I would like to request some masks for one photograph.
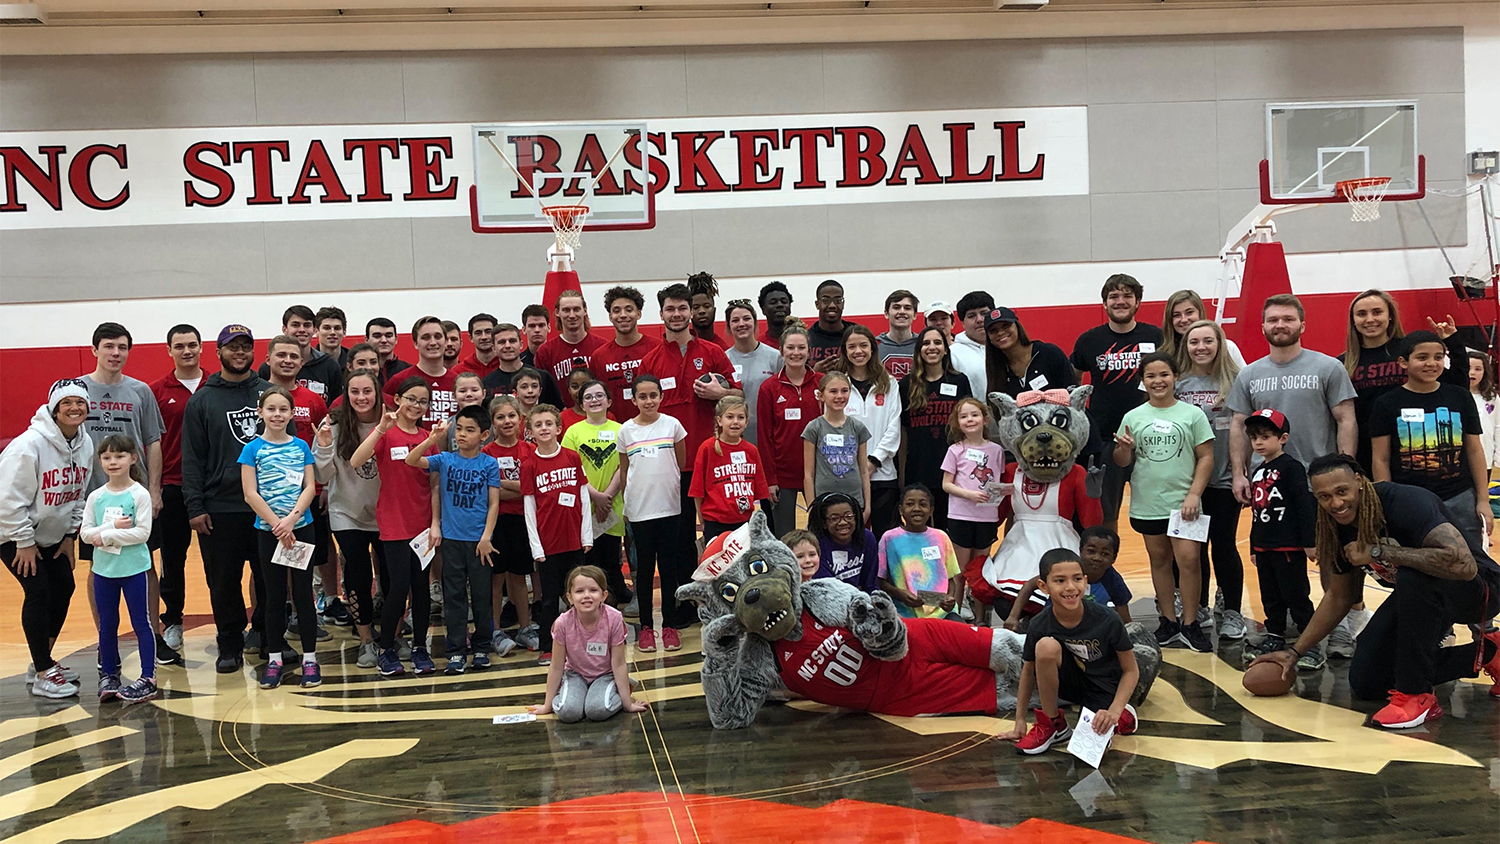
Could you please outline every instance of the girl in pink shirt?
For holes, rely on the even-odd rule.
[[[626,628],[621,612],[605,603],[608,592],[606,575],[599,567],[585,565],[572,569],[566,577],[566,593],[571,607],[552,624],[553,659],[549,667],[544,704],[528,708],[536,715],[555,714],[560,722],[570,723],[582,720],[603,721],[620,711],[644,712],[648,704],[632,699],[626,656]]]

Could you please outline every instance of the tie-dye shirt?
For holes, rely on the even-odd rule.
[[[953,544],[945,531],[930,527],[920,532],[909,531],[901,526],[885,532],[879,543],[879,578],[890,582],[915,594],[923,592],[947,592],[950,579],[960,573]],[[943,617],[947,612],[936,606],[909,607],[897,600],[897,612],[906,617]]]

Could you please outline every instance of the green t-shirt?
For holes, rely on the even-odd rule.
[[[600,492],[606,489],[619,471],[620,461],[617,445],[621,423],[608,419],[601,425],[593,425],[585,419],[570,425],[562,439],[562,446],[578,453],[589,485]],[[622,513],[623,505],[623,493],[617,493],[613,500],[613,509],[616,515],[616,524],[604,532],[614,536],[623,536],[625,531]]]
[[[1145,402],[1125,414],[1119,431],[1128,431],[1135,443],[1135,459],[1130,481],[1131,492],[1129,516],[1136,519],[1168,519],[1172,510],[1179,509],[1192,484],[1196,460],[1194,450],[1197,445],[1214,441],[1214,433],[1206,416],[1200,407],[1178,399],[1170,408],[1157,408]]]
[[[100,526],[111,529],[111,536],[121,540],[120,529],[114,529],[114,520],[125,515],[138,522],[142,513],[148,518],[145,524],[140,524],[140,528],[149,532],[151,505],[149,494],[138,483],[125,490],[116,492],[103,485],[90,495],[87,504],[88,511],[84,524],[89,527]],[[147,571],[152,567],[151,553],[144,537],[137,542],[126,544],[111,544],[94,548],[91,569],[95,575],[112,578],[125,578]]]

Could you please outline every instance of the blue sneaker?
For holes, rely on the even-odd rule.
[[[426,648],[413,648],[412,653],[413,672],[418,675],[429,675],[436,672],[436,666],[434,662],[431,658]]]
[[[466,662],[464,656],[460,654],[448,656],[445,670],[445,674],[451,676],[464,674],[466,668]]]
[[[474,652],[472,659],[471,669],[477,671],[488,670],[491,666],[491,662],[488,654],[482,651]]]
[[[284,663],[279,662],[269,662],[266,667],[259,683],[260,688],[265,689],[275,689],[281,684],[284,667]]]
[[[381,652],[377,660],[377,667],[381,675],[387,677],[397,676],[405,673],[405,669],[398,657],[397,652],[393,647]]]
[[[301,688],[315,688],[322,684],[321,666],[315,662],[305,662],[302,664],[301,679]]]

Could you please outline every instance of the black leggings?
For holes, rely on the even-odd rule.
[[[383,560],[384,550],[377,531],[350,529],[334,531],[334,535],[343,557],[343,587],[353,611],[352,614],[357,625],[365,626],[372,625],[374,618],[374,607],[372,591],[373,573],[372,561]]]
[[[389,587],[384,594],[379,642],[381,648],[387,650],[395,648],[395,639],[410,596],[411,598],[413,637],[413,647],[425,648],[429,625],[430,603],[428,592],[428,570],[422,567],[418,556],[412,549],[408,540],[382,541],[384,548],[383,560],[389,579]]]
[[[680,516],[668,516],[661,518],[630,523],[637,551],[636,586],[640,625],[646,629],[654,629],[653,608],[653,585],[660,568],[663,626],[676,629],[679,617],[687,611],[697,612],[690,606],[679,607],[675,597],[676,588],[685,583],[691,571],[683,572],[677,534],[680,522]]]
[[[899,493],[899,483],[895,480],[888,481],[871,481],[870,528],[878,540],[887,531],[895,527],[899,523],[896,515]]]
[[[599,567],[605,573],[611,599],[618,605],[628,604],[633,594],[625,581],[621,565],[621,551],[624,537],[607,534],[595,535],[593,548],[585,555],[585,564]]]
[[[580,550],[547,555],[538,566],[541,598],[541,607],[535,620],[539,628],[540,652],[547,653],[552,652],[552,626],[560,615],[559,602],[565,593],[565,579],[568,572],[583,563],[585,554]]]
[[[243,584],[245,564],[249,564],[255,599],[250,621],[252,630],[264,632],[265,590],[258,550],[257,531],[254,526],[255,516],[249,512],[210,513],[212,531],[205,537],[200,534],[199,543],[208,567],[211,604],[217,631],[217,642],[220,655],[238,655],[243,650],[246,615]]]
[[[1262,603],[1266,613],[1265,626],[1268,632],[1282,637],[1286,631],[1286,617],[1289,611],[1299,630],[1305,630],[1315,610],[1310,598],[1310,588],[1305,551],[1259,551],[1255,553]]]
[[[266,650],[270,655],[286,652],[288,647],[285,637],[287,627],[286,604],[288,597],[288,579],[291,584],[290,596],[298,615],[299,633],[304,654],[315,653],[317,637],[317,617],[312,585],[313,571],[317,562],[316,555],[304,570],[271,563],[279,542],[270,530],[258,530],[259,559],[265,585],[265,621]],[[315,543],[316,529],[310,524],[294,531],[295,539],[300,542]]]
[[[1478,576],[1468,581],[1439,579],[1411,568],[1398,567],[1395,588],[1371,617],[1361,634],[1349,668],[1350,689],[1354,697],[1367,700],[1385,699],[1388,689],[1412,695],[1430,692],[1435,685],[1460,678],[1476,676],[1476,642],[1443,648],[1438,645],[1450,626],[1459,623],[1473,624],[1486,622],[1500,610],[1500,585]]]
[[[1237,547],[1237,530],[1242,504],[1235,498],[1232,489],[1206,488],[1201,498],[1202,513],[1210,517],[1209,540],[1200,564],[1202,587],[1200,602],[1206,605],[1209,592],[1209,560],[1211,560],[1214,575],[1223,594],[1226,610],[1240,611],[1244,584],[1243,562]]]
[[[38,675],[47,672],[56,663],[51,654],[51,640],[58,637],[64,625],[75,585],[73,567],[62,553],[62,543],[38,548],[35,573],[25,576],[17,572],[13,564],[18,550],[16,543],[7,542],[0,546],[0,559],[21,584],[24,594],[21,610],[21,625]]]

